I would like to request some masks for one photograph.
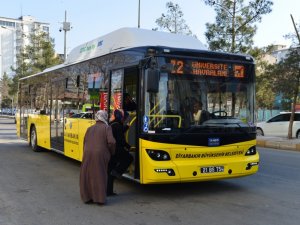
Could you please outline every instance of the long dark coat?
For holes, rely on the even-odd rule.
[[[105,203],[106,199],[107,178],[107,174],[108,164],[111,157],[115,152],[115,146],[116,142],[113,136],[111,127],[102,122],[97,121],[95,125],[89,127],[85,135],[84,142],[84,147],[83,160],[81,165],[80,174],[80,192],[81,198],[83,202],[87,202],[92,201],[96,203]]]

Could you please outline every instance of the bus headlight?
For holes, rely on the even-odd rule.
[[[255,155],[257,153],[256,148],[256,146],[253,146],[249,148],[245,154],[245,156]]]
[[[170,154],[169,156],[168,152],[161,150],[146,149],[147,153],[151,159],[155,160],[156,161],[166,161],[170,160]]]

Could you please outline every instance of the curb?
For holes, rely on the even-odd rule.
[[[0,114],[0,118],[15,118],[15,116],[13,115],[6,115],[2,114],[4,115]]]
[[[299,142],[294,142],[291,140],[265,140],[257,139],[257,146],[260,147],[272,148],[276,149],[287,150],[300,151],[300,139]]]

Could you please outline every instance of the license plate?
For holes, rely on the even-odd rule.
[[[211,166],[207,167],[201,167],[201,173],[213,173],[224,172],[224,166]]]

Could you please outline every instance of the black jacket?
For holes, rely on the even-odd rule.
[[[123,124],[124,123],[122,123],[118,121],[112,121],[110,125],[111,125],[112,129],[113,135],[116,141],[116,152],[115,154],[117,155],[123,151],[127,151],[123,148],[130,148],[130,145],[126,142],[124,133],[125,131]]]

